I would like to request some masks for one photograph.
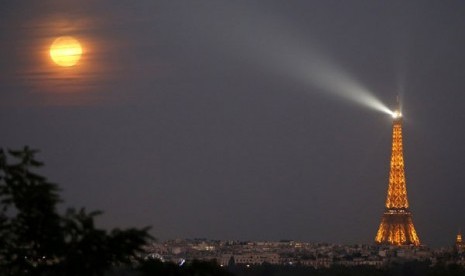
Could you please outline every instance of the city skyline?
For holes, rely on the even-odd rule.
[[[132,4],[121,1],[78,2],[52,0],[32,3],[6,2],[0,12],[0,107],[0,147],[18,149],[26,145],[41,151],[37,158],[46,163],[41,173],[62,188],[65,202],[70,205],[102,210],[106,214],[96,222],[103,227],[152,225],[152,235],[161,239],[199,237],[228,240],[292,240],[354,244],[371,244],[382,214],[388,180],[392,121],[389,113],[395,106],[396,95],[401,94],[407,183],[415,226],[422,243],[434,247],[451,245],[459,229],[465,230],[464,212],[465,172],[462,168],[465,136],[463,104],[465,100],[463,13],[465,3],[454,1],[443,3],[432,1],[291,1],[138,1]],[[83,47],[76,64],[63,68],[51,59],[50,50],[52,43],[61,36],[72,36]]]

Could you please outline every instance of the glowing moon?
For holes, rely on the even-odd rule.
[[[74,66],[78,62],[81,57],[82,53],[82,48],[80,43],[74,38],[70,36],[63,36],[54,40],[50,47],[50,51],[49,51],[51,59],[59,66],[67,67]]]

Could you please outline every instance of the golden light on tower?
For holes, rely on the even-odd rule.
[[[461,253],[465,252],[465,244],[462,239],[462,235],[460,231],[459,231],[456,237],[456,242],[455,244],[457,253],[461,254]]]
[[[413,224],[412,216],[410,211],[408,202],[404,166],[402,131],[402,116],[400,108],[392,113],[393,119],[392,150],[390,165],[389,183],[388,188],[385,206],[386,208],[384,213],[374,241],[379,244],[400,245],[412,245],[416,246],[420,245],[420,241]]]
[[[70,67],[76,65],[80,59],[83,52],[82,47],[78,40],[70,36],[62,36],[54,40],[50,47],[49,53],[51,58],[53,62],[60,66],[65,67]]]

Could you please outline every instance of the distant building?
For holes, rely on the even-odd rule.
[[[225,265],[230,262],[231,262],[231,256],[233,259],[235,264],[248,265],[260,265],[264,263],[275,264],[280,264],[280,258],[278,254],[268,253],[250,253],[246,254],[240,254],[232,255],[226,254],[221,257],[221,264]]]
[[[455,246],[458,253],[461,254],[465,252],[465,243],[463,242],[461,232],[459,231],[456,237],[456,239]]]

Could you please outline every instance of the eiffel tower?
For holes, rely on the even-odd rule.
[[[400,246],[401,245],[412,245],[416,246],[420,245],[420,241],[413,224],[412,217],[409,206],[407,195],[404,166],[402,134],[402,116],[399,109],[393,113],[393,119],[392,153],[391,156],[389,182],[385,206],[386,208],[374,241],[378,244],[384,244]]]

